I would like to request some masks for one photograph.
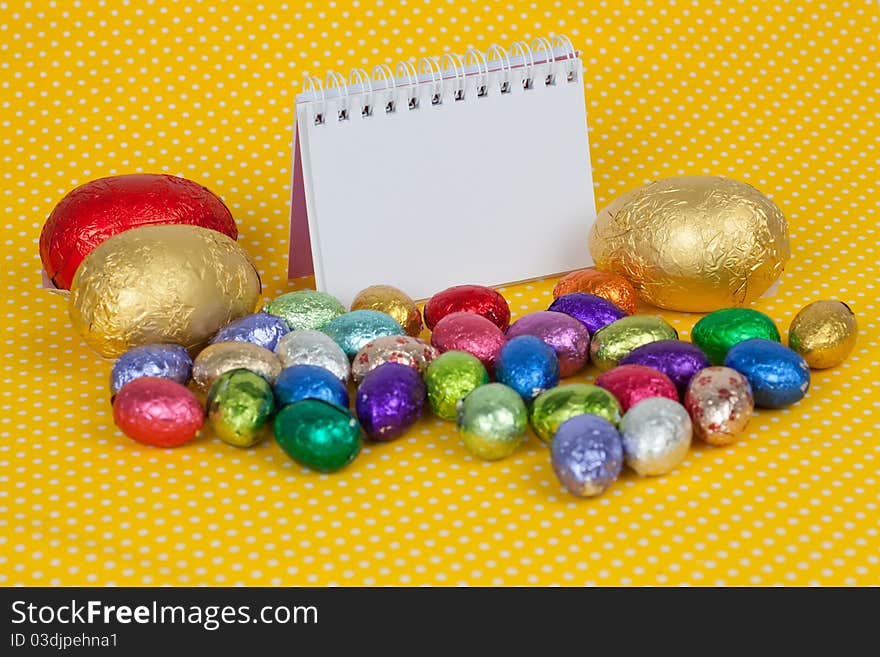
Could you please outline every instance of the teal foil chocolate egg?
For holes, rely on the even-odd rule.
[[[780,342],[780,336],[774,321],[765,314],[751,308],[725,308],[708,314],[698,321],[693,327],[691,339],[706,355],[713,365],[722,365],[729,349],[740,342],[757,338]]]
[[[378,338],[391,335],[405,335],[403,328],[389,315],[383,312],[365,309],[352,311],[341,315],[322,326],[320,330],[333,339],[340,347],[349,359],[353,359],[360,350],[369,343]]]
[[[480,458],[487,460],[496,460],[510,456],[521,442],[528,424],[528,415],[524,402],[517,391],[500,383],[494,383],[477,388],[459,403],[457,425],[462,442],[469,451]]]
[[[566,420],[577,415],[590,414],[599,416],[617,426],[621,419],[621,406],[612,393],[595,385],[578,383],[562,385],[544,392],[536,398],[532,406],[530,420],[536,435],[546,443],[550,442],[559,426]]]
[[[262,376],[245,369],[236,369],[220,375],[213,383],[207,397],[207,411],[208,421],[217,436],[226,443],[239,447],[249,447],[257,443],[266,435],[275,407],[273,392],[271,386]]]

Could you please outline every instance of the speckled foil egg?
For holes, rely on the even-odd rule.
[[[169,379],[157,377],[143,377],[134,380],[123,386],[113,400],[113,417],[116,424],[125,435],[142,444],[164,448],[180,446],[193,440],[204,424],[204,411],[194,394],[184,386]]]
[[[218,437],[225,442],[236,447],[251,447],[263,439],[268,432],[275,409],[274,397],[271,386],[263,377],[248,370],[238,369],[221,374],[211,387],[207,396],[206,408],[209,423]]]
[[[357,310],[343,314],[324,325],[319,329],[333,339],[340,347],[349,359],[354,358],[359,350],[372,341],[383,336],[394,335],[405,335],[402,326],[386,313],[372,310]]]
[[[145,345],[131,349],[118,358],[111,369],[110,384],[111,396],[116,395],[125,384],[135,379],[150,376],[170,379],[184,385],[188,383],[192,370],[192,360],[185,348],[178,345],[164,343]]]
[[[439,355],[439,350],[416,337],[393,335],[379,338],[368,343],[359,351],[353,360],[351,366],[352,377],[356,385],[360,383],[366,374],[386,362],[394,362],[410,366],[422,375],[429,364]]]
[[[319,329],[329,322],[345,313],[345,308],[339,300],[327,293],[306,289],[283,294],[264,305],[263,311],[283,318],[291,330],[314,330]]]
[[[454,312],[443,317],[434,327],[431,338],[431,342],[441,353],[454,350],[467,352],[477,357],[490,373],[494,370],[494,364],[501,349],[507,341],[505,334],[491,321],[479,315],[466,312]]]
[[[792,321],[789,330],[789,346],[804,358],[808,365],[815,370],[833,367],[841,363],[849,356],[855,345],[858,333],[856,318],[850,307],[839,301],[824,300],[814,302],[801,309]]]
[[[443,353],[429,364],[424,375],[428,401],[433,414],[444,420],[455,420],[457,416],[457,405],[460,400],[478,387],[489,383],[489,376],[481,361],[470,353],[454,350]]]
[[[692,379],[684,398],[684,404],[692,419],[694,434],[706,443],[716,446],[726,446],[736,442],[751,418],[754,408],[754,400],[751,388],[746,377],[731,368],[714,366],[701,371]]]
[[[308,399],[284,406],[276,415],[273,426],[275,439],[288,456],[301,464],[315,471],[327,473],[337,471],[352,462],[361,450],[361,430],[357,421],[348,409],[320,400]]]
[[[590,356],[593,363],[603,372],[617,366],[622,358],[638,347],[653,342],[663,340],[674,340],[678,338],[677,331],[660,317],[645,315],[637,315],[623,318],[599,330],[594,334],[590,348]]]
[[[358,293],[353,300],[350,311],[368,309],[387,313],[400,324],[406,334],[412,337],[417,337],[421,333],[423,325],[422,316],[417,305],[407,294],[395,287],[388,285],[375,285],[367,288]]]
[[[348,408],[350,401],[348,391],[345,385],[330,371],[320,367],[311,365],[297,365],[283,369],[280,373],[274,383],[274,390],[276,402],[279,407],[306,399],[318,399],[339,405]]]
[[[490,460],[501,459],[511,455],[522,441],[528,424],[528,413],[521,396],[513,389],[500,383],[494,383],[477,388],[459,403],[457,425],[462,442],[469,451],[481,459]]]
[[[653,476],[665,474],[676,468],[686,457],[691,444],[693,431],[691,419],[686,409],[676,401],[661,397],[653,397],[641,401],[627,411],[620,423],[620,432],[626,464],[641,476]]]
[[[651,342],[636,348],[619,360],[619,365],[641,365],[653,368],[667,375],[675,385],[680,398],[682,399],[690,381],[697,372],[711,365],[706,355],[698,347],[693,344],[679,340],[661,340],[655,342]]]
[[[597,268],[620,275],[632,283],[642,300],[662,308],[681,311],[706,312],[729,306],[743,306],[758,298],[779,278],[790,255],[787,222],[779,207],[766,196],[750,185],[722,177],[693,176],[662,179],[627,192],[598,213],[589,235],[589,248]]]
[[[595,385],[579,383],[572,383],[558,386],[543,393],[536,398],[532,406],[530,416],[531,424],[537,436],[545,443],[549,443],[559,427],[565,420],[580,414],[592,414],[602,417],[616,426],[621,418],[621,407],[612,393]]]
[[[296,365],[313,365],[321,367],[330,371],[345,384],[348,380],[350,373],[350,361],[339,345],[330,337],[321,331],[313,330],[297,330],[292,331],[281,338],[275,348],[275,353],[279,357],[283,367],[290,367]]]
[[[594,415],[586,414],[572,417],[560,425],[552,440],[550,447],[552,468],[561,484],[572,494],[579,497],[593,497],[603,494],[617,479],[623,466],[623,451],[621,438],[616,428],[604,418]]]
[[[201,351],[194,361],[192,381],[196,389],[203,393],[207,393],[211,386],[218,377],[224,373],[236,369],[246,369],[260,375],[270,383],[274,383],[282,368],[280,360],[272,351],[248,342],[218,342],[207,347]]]
[[[222,342],[239,341],[252,343],[270,350],[275,350],[279,340],[288,333],[289,329],[285,320],[275,315],[261,312],[246,316],[227,325],[219,330],[212,339],[211,343]]]
[[[501,294],[492,288],[476,285],[461,285],[452,287],[437,293],[428,300],[424,308],[424,318],[427,327],[432,330],[439,321],[450,314],[458,312],[466,312],[479,315],[490,321],[502,331],[506,330],[510,321],[510,311],[507,302]]]
[[[357,416],[366,434],[375,441],[389,441],[399,437],[422,416],[426,394],[426,387],[418,371],[404,364],[390,362],[381,365],[367,374],[358,389],[356,399],[356,410]]]
[[[511,339],[503,346],[495,363],[495,377],[498,382],[507,385],[518,393],[524,401],[530,402],[541,393],[558,385],[560,378],[558,360],[555,350],[538,337],[527,335],[523,335]]]
[[[520,318],[509,327],[507,334],[509,339],[523,335],[531,335],[539,338],[556,351],[560,376],[564,378],[572,375],[583,369],[589,358],[590,338],[589,332],[580,321],[564,313],[552,311],[539,311]]]
[[[621,276],[591,268],[571,272],[559,279],[553,290],[553,297],[557,298],[573,293],[585,293],[595,295],[610,301],[629,315],[635,314],[637,307],[637,294],[631,283]]]
[[[69,310],[72,322],[90,347],[105,357],[115,357],[136,346],[163,342],[179,344],[188,349],[196,349],[205,344],[223,325],[253,312],[261,291],[261,283],[256,268],[242,248],[233,240],[217,231],[190,225],[157,225],[131,229],[107,239],[88,254],[77,269],[72,283]]]
[[[699,320],[693,327],[691,339],[706,355],[713,365],[722,365],[729,349],[736,344],[749,339],[758,338],[780,342],[780,336],[774,321],[765,314],[751,308],[725,308],[708,314]]]
[[[798,402],[805,396],[810,384],[810,371],[806,362],[799,354],[777,342],[760,339],[752,339],[739,343],[730,349],[725,359],[725,366],[733,369],[744,375],[750,384],[756,405],[765,408],[781,408]]]
[[[572,293],[559,297],[549,306],[548,310],[564,313],[573,317],[582,323],[591,336],[598,330],[628,315],[625,311],[606,299],[592,294],[582,293]]]
[[[669,377],[653,368],[640,365],[620,365],[600,375],[596,380],[596,385],[607,390],[613,394],[620,404],[622,411],[626,412],[630,408],[644,399],[656,397],[662,397],[677,401],[679,397],[676,387]]]

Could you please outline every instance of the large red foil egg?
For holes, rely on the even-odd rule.
[[[502,331],[506,330],[510,321],[510,310],[507,302],[501,294],[492,288],[476,285],[458,285],[437,293],[429,299],[424,308],[424,318],[426,326],[431,330],[442,319],[453,312],[467,312],[481,316],[489,320]]]
[[[76,271],[85,256],[106,239],[129,229],[146,225],[167,224],[188,224],[219,231],[234,240],[238,237],[237,227],[229,210],[220,198],[203,186],[184,178],[163,174],[129,174],[98,179],[84,184],[71,191],[57,204],[44,225],[40,239],[40,254],[44,270],[58,289],[69,289]]]
[[[143,377],[124,384],[113,400],[113,412],[114,422],[127,436],[140,443],[163,448],[176,447],[191,441],[202,427],[204,419],[204,411],[196,397],[188,388],[172,380],[158,377]]]

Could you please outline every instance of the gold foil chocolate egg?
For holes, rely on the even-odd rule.
[[[203,349],[193,362],[192,383],[199,392],[207,393],[215,381],[226,372],[238,369],[244,369],[259,375],[266,379],[270,384],[274,384],[282,369],[282,364],[278,355],[268,349],[252,343],[235,341],[215,343]]]
[[[843,362],[854,348],[858,333],[856,318],[850,307],[840,301],[822,300],[811,303],[801,309],[792,321],[789,330],[789,346],[804,358],[810,368],[821,369],[833,367]]]
[[[599,213],[589,235],[589,248],[597,268],[622,276],[631,282],[642,300],[662,308],[681,311],[707,312],[726,307],[746,305],[760,296],[779,278],[790,255],[787,222],[779,207],[761,192],[747,184],[721,177],[694,176],[663,179],[630,191],[619,197]]]
[[[172,343],[195,349],[206,343],[223,326],[254,311],[261,291],[261,282],[256,268],[244,250],[233,240],[217,231],[190,225],[156,225],[131,229],[107,239],[86,256],[77,270],[71,286],[70,315],[73,324],[90,347],[105,357],[116,357],[133,347],[154,343]]]
[[[367,288],[358,293],[352,303],[350,310],[370,309],[387,313],[400,324],[406,334],[412,337],[418,337],[423,328],[422,316],[416,304],[407,294],[395,287],[388,285],[375,285]]]

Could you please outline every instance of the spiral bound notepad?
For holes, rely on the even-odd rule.
[[[335,72],[328,73],[325,84],[310,76],[296,101],[289,272],[291,278],[314,274],[318,289],[332,293],[348,304],[359,290],[374,284],[394,284],[419,300],[451,285],[467,283],[497,285],[536,278],[591,265],[586,239],[595,215],[581,60],[568,38],[560,37],[515,43],[509,50],[494,45],[484,53],[470,48],[465,54],[423,58],[416,64],[402,61],[394,71],[382,64],[371,73],[356,68],[347,79]]]

